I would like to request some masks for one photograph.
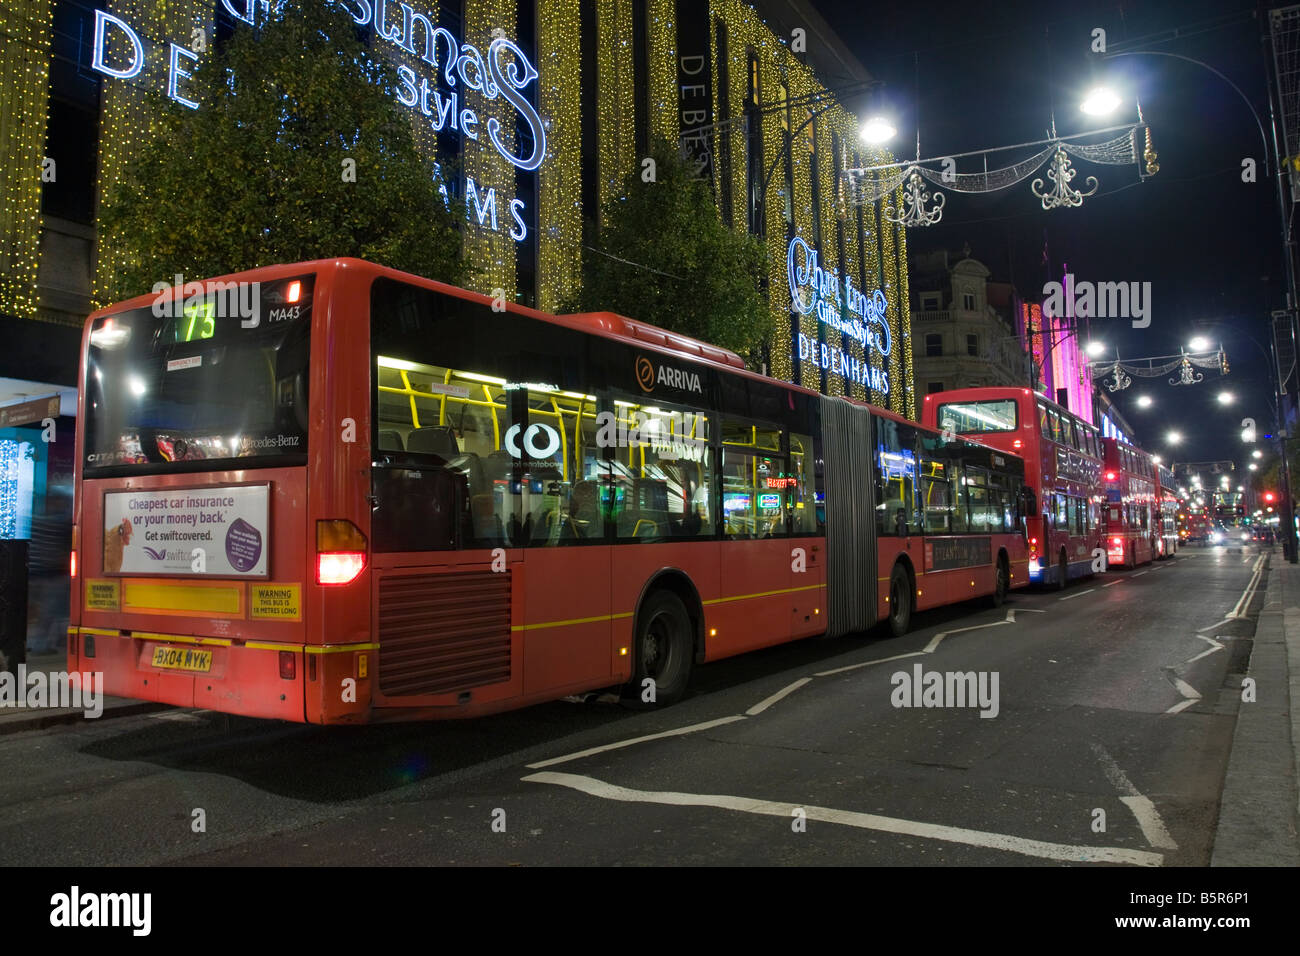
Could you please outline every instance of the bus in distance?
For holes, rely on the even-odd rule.
[[[1104,438],[1105,536],[1108,565],[1131,568],[1152,562],[1157,553],[1156,541],[1159,534],[1157,488],[1154,462],[1147,453],[1116,438]]]
[[[551,315],[514,304],[495,312],[490,298],[353,258],[267,267],[186,287],[184,304],[144,295],[90,315],[82,339],[68,669],[101,671],[108,694],[251,716],[327,724],[477,716],[622,684],[634,704],[667,704],[683,696],[693,665],[800,638],[858,633],[882,622],[902,634],[916,611],[979,597],[997,604],[1027,581],[1027,546],[1019,509],[1025,470],[1020,457],[976,442],[951,439],[881,409],[759,376],[733,353],[614,314]],[[216,307],[228,288],[250,289],[251,311]]]
[[[1068,580],[1093,573],[1093,551],[1100,546],[1102,491],[1100,485],[1101,457],[1100,434],[1096,428],[1059,405],[1024,387],[977,387],[929,394],[924,397],[922,420],[927,425],[974,438],[1025,458],[1026,484],[1038,502],[1032,514],[1027,514],[1031,581],[1064,589]]]

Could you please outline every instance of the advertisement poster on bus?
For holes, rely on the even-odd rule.
[[[106,493],[104,500],[104,574],[167,574],[255,578],[268,576],[269,516],[269,484],[182,489],[140,490]]]

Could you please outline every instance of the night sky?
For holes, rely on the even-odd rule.
[[[891,147],[900,159],[914,156],[918,124],[922,158],[1044,139],[1054,114],[1060,135],[1133,121],[1135,94],[1152,129],[1161,171],[1141,184],[1134,166],[1097,166],[1076,161],[1078,188],[1089,173],[1101,179],[1100,190],[1080,208],[1044,212],[1026,182],[988,197],[949,193],[941,225],[908,231],[910,251],[968,246],[999,280],[1012,280],[1027,297],[1040,292],[1048,277],[1042,254],[1046,243],[1055,280],[1066,262],[1077,280],[1152,282],[1151,326],[1139,331],[1123,319],[1093,319],[1091,334],[1128,358],[1171,354],[1198,332],[1224,344],[1230,365],[1229,376],[1210,375],[1196,387],[1169,386],[1166,378],[1134,379],[1134,386],[1112,396],[1146,448],[1171,460],[1244,459],[1239,434],[1242,417],[1257,419],[1261,435],[1272,430],[1268,364],[1247,335],[1268,347],[1269,313],[1286,302],[1275,182],[1263,173],[1268,152],[1251,112],[1230,86],[1206,69],[1163,57],[1120,57],[1102,62],[1088,53],[1093,27],[1103,27],[1110,47],[1164,51],[1204,61],[1230,78],[1250,98],[1268,133],[1267,68],[1260,37],[1263,28],[1248,2],[1106,2],[1065,6],[1020,2],[871,5],[837,0],[813,0],[813,4],[875,77],[885,81],[884,99],[900,132]],[[1084,92],[1104,76],[1125,95],[1126,103],[1110,117],[1089,117],[1077,109]],[[1131,42],[1178,27],[1187,35],[1166,42]],[[1257,182],[1242,183],[1242,161],[1247,156],[1257,160]],[[1164,440],[1169,428],[1181,430],[1185,441],[1174,451]],[[1224,408],[1215,397],[1224,388],[1236,394],[1236,404]],[[1155,400],[1151,410],[1138,409],[1135,398],[1145,392]],[[847,104],[865,115],[870,107],[861,99]],[[1000,166],[1025,155],[1002,153]]]

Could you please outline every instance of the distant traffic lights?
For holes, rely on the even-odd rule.
[[[1275,494],[1270,491],[1266,491],[1263,495],[1264,501],[1268,503],[1274,502],[1275,498]]]

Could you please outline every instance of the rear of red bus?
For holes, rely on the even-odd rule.
[[[1103,480],[1106,496],[1103,524],[1108,565],[1132,568],[1140,564],[1150,563],[1156,555],[1154,515],[1159,507],[1152,463],[1145,453],[1114,438],[1105,438]]]
[[[68,670],[100,672],[106,694],[290,721],[362,720],[370,703],[366,682],[373,655],[366,604],[342,586],[359,576],[366,559],[366,540],[352,520],[364,505],[365,482],[350,480],[368,449],[364,433],[350,446],[347,427],[364,428],[364,409],[339,409],[336,394],[366,395],[365,364],[336,361],[352,344],[364,356],[365,328],[351,330],[330,300],[338,264],[325,262],[273,267],[205,282],[182,283],[97,312],[88,319],[82,342]],[[353,692],[332,693],[353,677]]]
[[[1024,514],[1029,561],[1028,566],[1029,583],[1043,583],[1045,564],[1051,570],[1054,566],[1045,556],[1055,553],[1051,540],[1052,530],[1038,504],[1042,499],[1045,469],[1052,464],[1046,460],[1037,422],[1034,393],[1030,389],[1011,387],[978,387],[927,394],[923,401],[921,420],[924,425],[941,430],[949,428],[955,433],[1020,457],[1024,460],[1025,486],[1033,492],[1036,506]]]

